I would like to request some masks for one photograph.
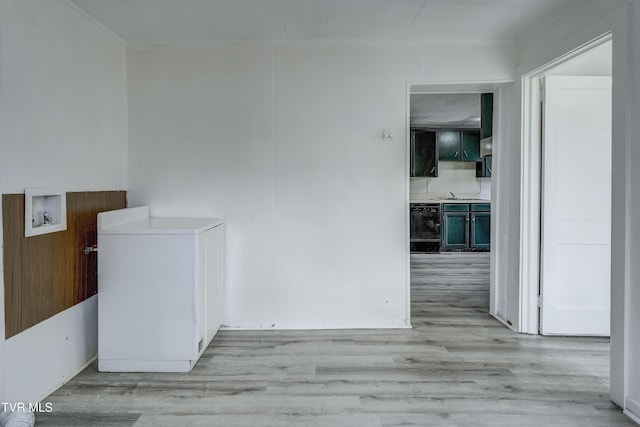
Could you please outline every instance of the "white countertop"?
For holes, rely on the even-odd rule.
[[[410,203],[491,203],[491,199],[484,199],[476,195],[461,195],[454,199],[450,199],[445,195],[430,194],[414,193],[410,193]]]

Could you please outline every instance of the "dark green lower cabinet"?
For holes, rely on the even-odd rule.
[[[473,248],[484,249],[490,249],[490,219],[491,215],[490,212],[471,212],[470,246]]]
[[[441,249],[445,251],[490,250],[490,204],[486,203],[470,204],[460,204],[443,204],[442,223],[442,236]]]
[[[469,204],[443,204],[442,241],[441,245],[443,250],[466,249],[469,245]]]

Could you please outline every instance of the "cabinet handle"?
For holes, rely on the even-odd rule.
[[[455,152],[454,157],[457,157],[459,154],[459,150]]]
[[[463,151],[465,157],[468,157],[468,153],[465,151]]]
[[[492,173],[492,169],[491,168],[487,168],[489,173]]]
[[[435,165],[430,172],[430,174],[433,174],[435,171]]]

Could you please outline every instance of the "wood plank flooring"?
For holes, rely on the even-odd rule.
[[[454,426],[636,426],[608,399],[608,340],[588,338],[551,338],[515,334],[488,315],[489,253],[412,255],[412,330],[221,331],[190,374],[110,374],[97,372],[95,362],[44,401],[53,403],[54,413],[37,415],[37,426]]]

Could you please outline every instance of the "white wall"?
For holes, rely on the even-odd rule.
[[[63,0],[0,0],[0,149],[0,179],[3,193],[20,193],[27,187],[49,186],[62,188],[67,191],[121,189],[126,188],[127,132],[126,73],[124,45]],[[7,374],[5,400],[35,400],[52,391],[96,353],[95,337],[97,333],[95,304],[88,301],[34,327],[36,328],[6,341],[6,364],[1,365]],[[18,376],[25,375],[39,380],[26,389],[18,383]],[[4,315],[0,327],[4,332]],[[65,354],[55,359],[52,354]]]
[[[494,97],[494,125],[499,127],[493,131],[492,166],[491,191],[492,200],[491,259],[492,272],[491,283],[495,290],[490,305],[490,313],[503,321],[513,329],[518,330],[519,321],[518,298],[519,292],[514,288],[513,283],[517,283],[517,269],[514,273],[513,265],[517,265],[517,251],[514,251],[510,241],[519,231],[519,192],[513,191],[519,187],[519,173],[514,171],[519,167],[519,163],[513,161],[513,152],[519,148],[513,132],[514,123],[513,102],[515,84],[503,85]]]
[[[618,186],[613,188],[618,194],[617,200],[621,206],[617,207],[620,216],[625,213],[625,229],[617,228],[618,236],[625,232],[626,242],[622,238],[622,244],[626,243],[627,251],[624,264],[629,270],[613,272],[618,286],[626,285],[626,319],[624,337],[628,337],[628,346],[625,356],[628,366],[628,373],[625,405],[636,421],[640,423],[640,267],[637,261],[640,256],[640,228],[637,221],[640,216],[640,189],[637,184],[640,180],[640,145],[637,140],[640,133],[640,56],[640,1],[634,0],[630,15],[631,29],[627,53],[630,63],[630,73],[628,84],[618,88],[618,94],[630,92],[630,97],[628,117],[629,135],[626,152],[620,152],[614,162],[614,169],[625,162],[624,172],[627,176],[618,176]],[[617,317],[616,321],[621,324],[624,320]],[[618,254],[623,249],[619,243]],[[616,263],[615,267],[620,267],[620,263]],[[626,200],[622,194],[627,194]]]
[[[629,89],[637,90],[640,68],[628,69],[629,60],[638,62],[638,45],[640,41],[637,34],[629,38],[627,0],[604,1],[577,1],[574,6],[519,41],[519,53],[518,78],[513,96],[514,118],[512,127],[514,141],[521,141],[520,110],[522,99],[521,77],[530,72],[608,32],[613,30],[613,165],[612,188],[612,308],[611,365],[611,395],[613,400],[621,406],[625,406],[625,396],[640,403],[640,376],[633,372],[633,366],[639,367],[640,346],[634,347],[628,343],[635,340],[638,313],[637,276],[633,261],[640,238],[631,221],[634,207],[638,206],[638,190],[631,185],[635,168],[631,167],[639,156],[635,135],[627,118],[637,127],[638,111],[630,110]],[[517,166],[511,170],[506,180],[519,180],[521,173],[521,150],[519,145],[510,150],[508,162]],[[511,201],[500,213],[502,217],[509,217],[512,212],[519,212],[520,187],[511,186],[508,191]],[[519,252],[520,235],[519,231],[510,235],[507,243],[511,252]],[[519,262],[515,261],[509,267],[509,274],[514,277],[512,291],[517,292]]]
[[[130,49],[128,53],[129,119],[129,199],[132,205],[149,203],[153,215],[221,216],[227,223],[226,283],[227,323],[233,327],[284,328],[401,327],[408,324],[407,234],[407,82],[467,82],[481,80],[511,80],[515,62],[513,45],[454,45],[425,47],[292,45],[237,47]],[[391,143],[381,139],[383,129],[391,129],[396,136]],[[467,67],[470,58],[476,62],[476,68]]]
[[[456,162],[440,161],[438,164],[438,177],[434,178],[429,178],[415,177],[410,179],[410,192],[414,194],[449,195],[449,190],[457,195],[462,195],[479,196],[482,189],[481,185],[483,181],[490,183],[490,179],[478,179],[476,176],[476,162]]]

